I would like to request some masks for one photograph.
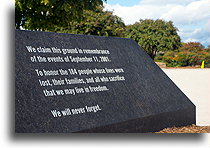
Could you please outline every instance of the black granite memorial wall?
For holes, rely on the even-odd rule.
[[[124,38],[91,36],[43,32],[16,30],[15,39],[16,57],[15,70],[16,74],[15,121],[15,133],[34,133],[51,132],[56,133],[85,132],[148,132],[157,131],[167,127],[188,125],[195,123],[195,107],[191,102],[142,49],[138,44],[131,39]]]

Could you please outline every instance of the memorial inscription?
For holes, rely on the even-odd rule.
[[[16,108],[15,131],[18,132],[147,132],[154,131],[171,126],[180,126],[195,123],[195,107],[188,99],[159,68],[155,64],[143,50],[131,39],[98,37],[94,36],[64,34],[44,32],[37,32],[16,30]]]

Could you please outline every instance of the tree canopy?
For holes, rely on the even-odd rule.
[[[90,10],[94,11],[98,6],[102,6],[103,5],[103,1],[107,1],[105,0],[15,0],[15,25],[16,29],[20,29],[20,27],[31,30],[49,30],[53,31],[55,29],[55,25],[60,27],[66,26],[73,20],[77,20],[78,21],[82,19],[83,14],[83,10]]]
[[[208,50],[206,49],[205,48],[201,43],[197,42],[189,42],[187,43],[183,43],[182,47],[179,48],[179,51],[183,51],[196,52],[204,51]]]
[[[173,25],[172,21],[167,22],[159,19],[157,20],[153,20],[148,19],[144,20],[141,20],[138,22],[132,25],[129,25],[127,28],[127,33],[126,31],[127,37],[131,38],[137,42],[150,56],[153,59],[159,51],[175,50],[179,48],[181,46],[180,37],[177,32],[179,30]]]
[[[85,12],[84,10],[83,16],[84,20],[80,21],[81,22],[75,21],[70,22],[68,26],[59,28],[57,28],[57,32],[71,33],[76,34],[86,34],[90,35],[107,36],[114,36],[123,37],[124,35],[125,29],[125,25],[121,18],[115,15],[113,15],[113,13],[109,11],[103,11],[103,9],[102,7],[98,7],[95,12],[87,10]]]
[[[149,20],[151,19],[142,20],[132,25],[126,26],[120,17],[113,15],[113,12],[103,10],[103,2],[107,0],[15,0],[15,26],[17,30],[21,28],[30,30],[47,31],[68,33],[79,34],[83,34],[103,36],[111,36],[126,37],[131,38],[137,42],[148,53],[153,60],[158,52],[163,51],[174,50],[178,49],[181,45],[180,38],[177,33],[178,29],[175,27],[171,21],[167,22],[162,20]]]
[[[204,47],[201,43],[197,42],[190,42],[186,43],[182,43],[184,44],[176,51],[172,51],[164,52],[166,53],[162,56],[160,56],[160,55],[156,57],[156,60],[161,60],[161,62],[165,62],[169,67],[192,66],[197,66],[201,65],[202,61],[205,61],[205,67],[210,67],[210,54],[209,49]]]

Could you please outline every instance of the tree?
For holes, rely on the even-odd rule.
[[[197,42],[187,42],[189,43],[184,43],[179,49],[179,51],[184,51],[195,52],[204,51],[205,49],[203,45],[201,43]]]
[[[174,67],[187,66],[192,66],[201,65],[202,61],[205,61],[205,67],[210,67],[210,54],[209,49],[204,47],[201,43],[197,42],[189,42],[187,43],[183,43],[181,47],[175,52],[170,51],[166,52],[165,53],[162,57],[162,62],[165,62],[170,68],[170,66]]]
[[[154,58],[159,51],[175,50],[179,48],[181,45],[180,38],[178,34],[177,33],[178,29],[173,25],[172,21],[167,22],[159,19],[157,20],[153,20],[148,19],[144,20],[141,20],[138,22],[134,24],[127,27],[127,31],[126,34],[128,38],[132,38],[134,40],[148,53],[150,57],[154,60]]]
[[[113,14],[112,12],[108,11],[103,11],[103,9],[102,7],[98,7],[95,12],[91,11],[88,10],[84,11],[83,17],[84,19],[83,20],[79,22],[75,21],[70,22],[70,23],[68,26],[59,28],[59,27],[55,30],[58,32],[68,33],[79,34],[97,35],[100,36],[114,36],[123,37],[124,35],[125,29],[125,25],[123,21],[118,16],[114,15]]]
[[[95,10],[98,6],[102,6],[103,5],[103,1],[107,1],[105,0],[15,0],[15,25],[16,29],[20,29],[20,27],[31,30],[40,30],[44,31],[47,30],[52,31],[56,28],[54,27],[61,27],[66,26],[73,20],[77,20],[78,21],[82,19],[83,14],[83,10]]]
[[[210,52],[210,45],[208,45],[208,47],[206,49],[207,52]]]

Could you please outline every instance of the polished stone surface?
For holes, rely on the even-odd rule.
[[[166,127],[187,125],[195,123],[195,107],[191,102],[157,65],[153,61],[133,40],[124,38],[104,37],[67,34],[16,30],[15,40],[16,54],[16,62],[15,66],[16,74],[16,96],[15,105],[16,109],[15,116],[15,131],[18,133],[28,133],[57,132],[61,133],[80,132],[148,132],[160,130]],[[102,74],[76,75],[38,76],[36,70],[43,71],[43,70],[74,69],[80,70],[85,69],[96,69],[123,69],[123,72],[115,73],[111,71]],[[32,62],[30,58],[35,56],[48,57],[59,57],[63,59],[67,56],[92,58],[96,56],[108,57],[109,61],[92,62]],[[71,79],[76,78],[85,80],[92,77],[114,77],[119,76],[116,81],[108,82],[86,83],[76,84],[52,85],[52,80],[53,79]],[[38,52],[39,47],[46,48],[50,48],[55,47],[61,49],[89,49],[108,50],[110,54],[87,54],[69,53],[65,54],[57,53],[48,53]],[[74,87],[81,88],[87,87],[95,91],[84,93],[73,94],[53,95],[55,90],[69,89]],[[35,48],[37,52],[28,52],[26,46],[30,46]],[[42,90],[51,90],[52,96],[46,96]],[[51,84],[48,86],[42,86],[45,85]]]

